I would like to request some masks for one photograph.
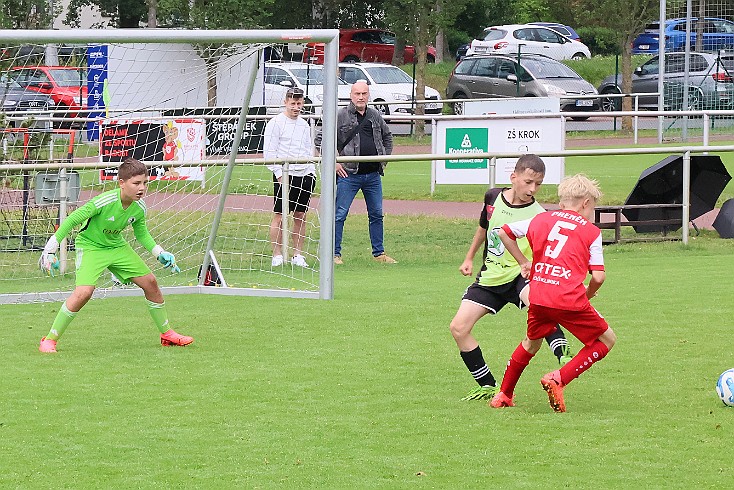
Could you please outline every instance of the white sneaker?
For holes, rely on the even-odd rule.
[[[305,268],[308,268],[308,265],[303,256],[299,254],[292,256],[291,263],[293,265]]]
[[[284,261],[282,255],[276,255],[272,257],[271,266],[273,267],[277,267],[282,265]]]

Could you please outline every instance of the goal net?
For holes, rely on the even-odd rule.
[[[319,97],[306,97],[309,142],[318,130],[323,132],[323,153],[288,159],[263,159],[264,131],[269,120],[283,110],[284,93],[304,80],[272,80],[267,73],[282,60],[284,42],[326,42],[327,58],[323,73],[336,73],[336,31],[148,31],[144,30],[0,31],[1,108],[2,160],[0,164],[0,303],[63,300],[75,286],[75,243],[81,224],[61,243],[59,272],[47,278],[37,264],[45,242],[74,210],[99,194],[118,188],[117,167],[128,156],[147,164],[149,184],[144,199],[148,229],[158,245],[175,254],[180,273],[172,274],[136,241],[130,225],[122,233],[155,273],[164,293],[290,296],[328,299],[333,296],[333,248],[335,127],[337,103],[337,77],[319,76]],[[283,194],[292,196],[303,168],[310,168],[316,183],[303,220],[295,220],[290,199],[284,200],[280,226],[274,218],[274,168],[282,169]],[[99,280],[95,296],[118,296],[142,294],[135,286],[123,285],[107,271]],[[283,263],[273,259],[273,249],[282,249]]]

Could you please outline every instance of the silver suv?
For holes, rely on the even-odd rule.
[[[691,110],[708,109],[731,109],[734,105],[734,53],[725,54],[692,52],[689,59],[689,89],[688,106]],[[685,53],[676,52],[665,54],[664,94],[665,110],[683,109],[683,103],[685,91],[684,82]],[[639,109],[658,110],[658,91],[659,69],[659,57],[655,56],[635,69],[632,78],[632,93],[643,93],[652,94],[639,97]],[[600,94],[621,94],[621,74],[606,77],[597,89]],[[606,111],[621,110],[621,98],[602,97],[602,108]]]
[[[447,97],[451,99],[513,97],[560,97],[561,111],[598,111],[600,107],[598,98],[588,96],[597,94],[596,89],[573,70],[562,63],[541,55],[522,55],[518,64],[517,56],[493,55],[475,55],[466,57],[457,63],[450,77],[446,91]],[[457,102],[452,105],[456,114],[463,113],[463,103]],[[589,117],[578,117],[572,119],[585,120]]]

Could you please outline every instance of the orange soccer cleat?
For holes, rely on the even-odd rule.
[[[39,347],[39,351],[43,353],[57,353],[56,347],[57,341],[55,340],[48,339],[44,336],[40,341]]]
[[[560,371],[556,370],[543,376],[540,382],[544,390],[547,392],[551,408],[556,412],[565,412],[566,408],[563,394],[564,386],[561,381]]]
[[[500,391],[495,395],[489,403],[489,407],[496,408],[513,407],[515,406],[514,401],[514,393],[512,397],[507,397],[504,393]]]
[[[190,344],[194,341],[193,337],[181,335],[177,333],[172,329],[160,335],[161,341],[161,345],[166,346],[185,346]]]

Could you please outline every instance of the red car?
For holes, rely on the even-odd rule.
[[[376,62],[391,63],[396,40],[394,33],[381,29],[341,29],[339,39],[339,62]],[[304,53],[304,61],[309,61],[305,58],[310,58],[311,63],[324,64],[324,43],[309,43]],[[405,46],[404,63],[413,63],[416,49],[412,46]],[[435,62],[436,52],[434,46],[427,46],[427,62],[431,63]]]
[[[57,110],[63,111],[54,116],[72,118],[79,116],[76,111],[87,108],[87,84],[86,69],[81,67],[67,66],[15,66],[8,72],[8,76],[28,90],[38,92],[49,95],[53,99]],[[72,123],[60,123],[61,127],[70,127]]]

